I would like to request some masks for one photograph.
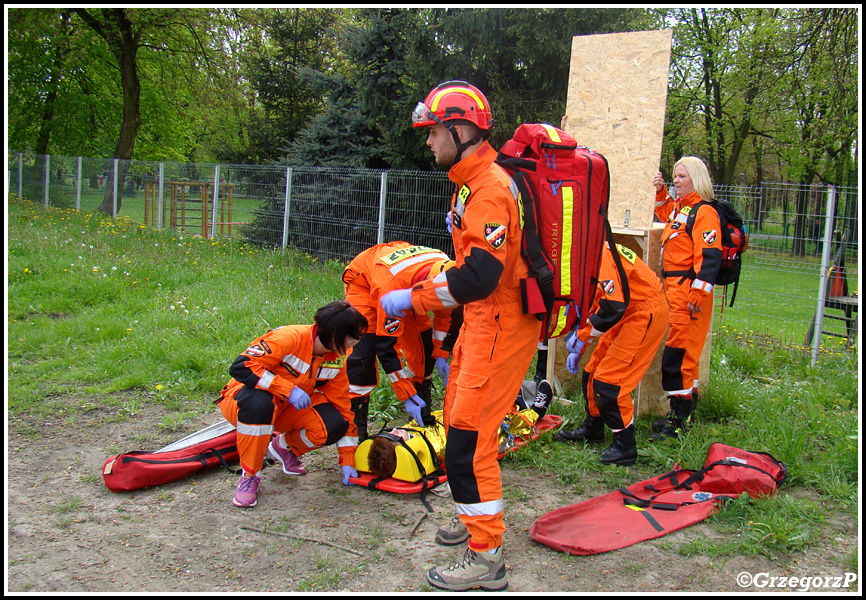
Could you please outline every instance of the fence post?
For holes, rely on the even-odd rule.
[[[379,207],[378,226],[377,243],[379,244],[383,243],[384,239],[385,213],[387,188],[387,172],[382,170],[380,185],[380,200]]]
[[[293,171],[292,167],[287,167],[286,172],[286,187],[284,203],[284,214],[282,242],[282,248],[286,249],[288,240],[289,222],[291,210],[290,209],[291,202],[292,182]]]
[[[117,205],[118,177],[118,169],[119,159],[115,158],[113,161],[113,191],[112,218],[116,219],[118,210]]]
[[[76,210],[80,211],[81,194],[82,174],[83,167],[82,164],[83,159],[79,155],[78,160],[78,173],[76,185]]]
[[[214,189],[212,207],[211,230],[209,239],[213,239],[215,235],[216,224],[218,211],[219,183],[219,178],[220,166],[218,163],[215,167],[214,184]]]
[[[827,279],[829,271],[833,228],[832,225],[835,212],[836,192],[835,187],[830,184],[827,194],[827,204],[825,222],[824,242],[822,254],[821,269],[821,274],[819,282],[818,301],[815,316],[815,324],[812,343],[811,366],[816,367],[822,333],[825,305],[827,298]]]
[[[44,208],[47,210],[49,207],[49,199],[50,177],[50,155],[45,155],[45,164],[44,187]]]
[[[163,193],[164,187],[164,162],[160,162],[158,172],[159,172],[158,179],[158,210],[157,225],[158,229],[164,229],[164,197]]]
[[[18,196],[20,199],[23,195],[23,183],[22,179],[23,171],[23,153],[18,152]]]

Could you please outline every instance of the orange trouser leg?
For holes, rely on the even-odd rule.
[[[657,302],[648,302],[626,315],[622,322],[601,337],[585,370],[590,374],[588,385],[587,398],[591,415],[601,416],[605,424],[613,430],[625,429],[634,421],[634,407],[631,395],[649,367],[664,337],[668,324],[668,307],[663,299]]]
[[[689,313],[687,306],[687,301],[690,284],[689,280],[679,285],[679,277],[665,279],[666,292],[670,308],[670,326],[662,361],[662,388],[670,394],[688,394],[699,379],[699,361],[709,331],[713,307],[713,294],[711,293],[703,300],[700,313]]]
[[[254,475],[260,471],[274,430],[274,423],[285,410],[286,402],[275,399],[273,395],[263,390],[243,387],[234,394],[224,397],[219,404],[220,409],[225,418],[237,428],[237,445],[241,467],[247,475]]]
[[[498,460],[498,434],[502,421],[512,406],[534,355],[541,325],[533,316],[521,315],[519,304],[509,305],[467,305],[464,326],[456,345],[446,394],[445,417],[448,428],[445,460],[449,481],[457,512],[470,534],[469,545],[473,550],[482,551],[499,547],[502,542],[504,505]]]
[[[336,409],[331,406],[326,397],[322,393],[314,392],[311,396],[311,406],[305,409],[297,410],[293,408],[285,413],[284,418],[278,421],[275,425],[276,430],[285,434],[287,445],[292,451],[298,457],[314,449],[336,442],[346,431],[348,424]]]

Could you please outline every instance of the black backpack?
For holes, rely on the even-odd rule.
[[[742,262],[742,255],[748,247],[748,240],[747,229],[741,217],[728,201],[720,201],[708,202],[702,200],[692,207],[686,223],[686,232],[690,236],[699,207],[703,205],[712,206],[717,212],[721,226],[722,262],[715,285],[725,286],[733,284],[734,286],[729,306],[733,306],[738,286]]]

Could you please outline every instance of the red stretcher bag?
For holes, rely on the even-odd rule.
[[[699,522],[718,510],[721,503],[745,493],[756,498],[772,495],[785,480],[787,473],[786,466],[768,453],[747,451],[720,443],[710,445],[704,467],[699,470],[683,470],[677,465],[668,473],[634,484],[611,493],[548,512],[533,523],[529,533],[533,539],[552,548],[574,555],[591,555],[619,549],[647,540],[657,538]]]
[[[105,484],[112,492],[127,492],[172,482],[212,468],[221,464],[227,469],[235,474],[240,473],[229,468],[229,463],[238,460],[238,451],[236,445],[236,430],[229,422],[222,422],[194,433],[160,450],[151,452],[141,451],[134,451],[110,457],[104,463],[102,473]]]

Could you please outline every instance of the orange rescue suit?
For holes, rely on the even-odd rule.
[[[445,253],[435,249],[413,245],[403,241],[395,241],[376,245],[358,254],[343,271],[343,278],[346,300],[367,318],[369,329],[349,360],[350,396],[354,398],[369,394],[378,385],[378,373],[375,364],[377,354],[398,399],[404,401],[417,392],[412,382],[421,383],[432,371],[432,363],[427,365],[423,336],[432,329],[428,314],[411,313],[399,318],[387,316],[380,303],[381,296],[392,290],[409,288],[417,281],[426,277],[431,267],[438,262],[450,259]],[[451,308],[434,313],[432,337],[432,358],[449,356],[441,348],[451,321]],[[401,349],[407,363],[405,368],[398,354]]]
[[[578,338],[587,343],[598,337],[598,342],[585,368],[583,382],[589,415],[599,417],[613,431],[625,429],[634,421],[634,407],[631,395],[651,364],[668,327],[669,312],[661,280],[632,250],[615,244],[627,281],[623,281],[610,247],[606,242],[602,254],[597,287],[586,325],[577,331]],[[624,283],[628,287],[629,297],[626,303]]]
[[[699,360],[709,331],[713,304],[713,288],[721,265],[722,255],[720,220],[712,206],[701,205],[695,218],[691,236],[686,233],[686,222],[693,208],[702,198],[694,191],[677,200],[672,199],[664,188],[656,194],[655,213],[666,224],[662,236],[662,260],[665,289],[670,309],[670,327],[662,362],[662,387],[671,395],[686,395],[699,384]],[[691,312],[688,307],[689,302],[702,308],[699,312]]]
[[[222,415],[237,428],[237,444],[242,468],[249,475],[256,474],[261,468],[272,433],[285,433],[288,446],[297,457],[325,445],[336,444],[340,466],[354,466],[354,454],[358,441],[349,401],[345,358],[333,352],[317,357],[313,353],[316,325],[293,325],[276,328],[255,339],[230,367],[231,379],[221,391],[219,405]],[[287,399],[296,386],[311,396],[311,406],[298,410]]]
[[[485,141],[477,150],[454,165],[447,175],[456,185],[451,204],[452,229],[456,266],[433,279],[413,286],[412,300],[415,310],[421,313],[464,305],[463,325],[455,346],[444,402],[444,418],[448,433],[445,460],[450,486],[458,514],[469,531],[469,547],[478,552],[500,547],[504,530],[502,488],[497,454],[500,425],[513,405],[536,350],[541,324],[534,316],[522,314],[519,280],[528,276],[528,267],[521,253],[522,218],[516,186],[502,169],[493,163],[497,152]]]

